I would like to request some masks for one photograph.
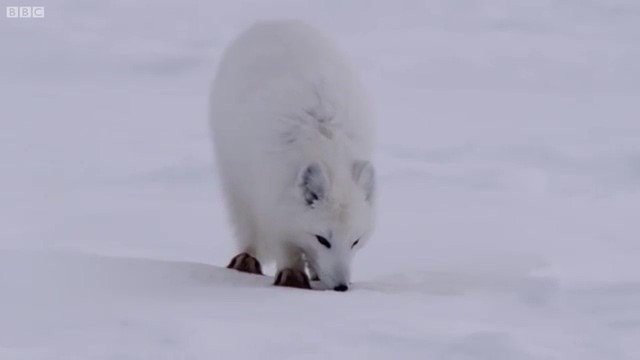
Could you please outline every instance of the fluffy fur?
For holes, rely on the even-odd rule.
[[[240,251],[247,252],[263,262],[275,260],[278,269],[307,269],[330,288],[349,284],[351,263],[355,252],[365,245],[371,234],[374,222],[375,174],[371,163],[373,124],[361,85],[351,68],[334,44],[315,29],[299,22],[283,21],[256,24],[240,35],[224,53],[212,87],[210,102],[210,116],[219,172]],[[317,238],[323,236],[330,244],[330,249]]]

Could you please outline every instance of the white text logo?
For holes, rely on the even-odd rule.
[[[38,6],[6,6],[6,18],[45,18],[45,8]]]

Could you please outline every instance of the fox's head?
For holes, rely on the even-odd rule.
[[[298,174],[295,190],[296,212],[294,228],[295,243],[302,251],[311,274],[316,276],[328,287],[338,291],[346,291],[349,287],[352,260],[355,254],[367,243],[372,231],[374,220],[375,176],[373,167],[369,161],[355,161],[347,165],[346,169],[329,169],[322,163],[307,164]]]

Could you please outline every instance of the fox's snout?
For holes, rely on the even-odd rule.
[[[338,291],[343,292],[348,290],[349,288],[349,286],[345,284],[340,284],[334,287],[335,292],[336,291]]]

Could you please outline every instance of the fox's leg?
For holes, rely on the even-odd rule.
[[[275,280],[274,285],[298,288],[309,289],[311,288],[308,276],[305,271],[305,263],[300,250],[290,245],[284,245],[276,259],[277,273]]]
[[[318,275],[317,274],[314,269],[307,264],[307,272],[309,276],[312,281],[318,281],[320,280]]]
[[[246,252],[242,252],[234,257],[227,266],[227,268],[249,273],[260,275],[263,275],[260,262],[253,256]]]
[[[228,192],[228,206],[235,233],[235,237],[237,241],[239,252],[228,264],[227,268],[234,269],[243,272],[262,275],[261,265],[257,258],[256,231],[256,224],[253,218],[253,213],[247,203],[243,201],[242,197],[232,192]]]

